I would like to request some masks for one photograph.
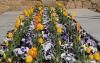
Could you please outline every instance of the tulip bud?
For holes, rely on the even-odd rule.
[[[6,54],[4,52],[3,57],[5,60],[6,58]]]

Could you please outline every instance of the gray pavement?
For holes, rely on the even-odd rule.
[[[76,14],[75,19],[78,23],[79,21],[79,23],[85,31],[95,38],[96,40],[100,41],[100,13],[95,12],[88,9],[72,9],[68,10],[69,12],[70,13],[75,13]],[[9,11],[11,12],[6,12],[0,15],[0,43],[2,43],[4,38],[6,37],[6,34],[8,30],[10,30],[14,29],[15,25],[14,27],[16,20],[17,19],[18,19],[20,14],[22,14],[22,11]]]
[[[9,29],[9,31],[15,28],[15,23],[17,18],[18,19],[20,14],[22,14],[22,11],[9,11],[11,12],[6,12],[0,15],[0,44],[3,43],[3,39],[6,38],[6,34]]]
[[[75,19],[82,27],[83,29],[95,39],[100,42],[100,13],[95,12],[88,9],[71,9],[73,10],[68,10],[70,14],[71,13],[75,13],[76,14]]]

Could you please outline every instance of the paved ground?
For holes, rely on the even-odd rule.
[[[2,43],[4,38],[6,37],[6,34],[8,30],[10,30],[14,29],[15,25],[16,19],[18,19],[20,14],[22,14],[22,12],[20,11],[13,11],[9,12],[6,12],[0,15],[0,43]]]
[[[79,21],[79,23],[86,32],[88,33],[94,38],[98,41],[100,42],[100,13],[95,12],[88,9],[72,9],[74,10],[69,10],[68,9],[69,13],[73,13],[74,12],[76,14],[75,19],[78,23]]]
[[[69,13],[73,13],[74,12],[76,14],[75,19],[78,23],[79,21],[79,23],[82,27],[84,29],[86,29],[84,30],[96,39],[96,40],[100,41],[100,14],[95,12],[88,9],[71,9],[73,10],[69,10],[68,9]],[[9,11],[11,12],[6,12],[0,15],[0,43],[2,43],[4,38],[6,37],[6,33],[9,29],[10,30],[14,29],[15,25],[14,27],[16,20],[17,19],[18,19],[20,14],[22,14],[22,11]]]

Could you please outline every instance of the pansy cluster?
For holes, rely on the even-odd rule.
[[[43,4],[41,6],[37,6],[31,7],[31,8],[27,10],[23,10],[23,14],[25,15],[20,15],[18,20],[17,18],[15,25],[15,29],[7,32],[7,38],[4,39],[5,44],[1,46],[2,48],[2,50],[0,50],[0,62],[11,63],[43,63],[41,62],[48,63],[46,62],[53,63],[95,63],[99,61],[100,59],[100,55],[97,51],[97,45],[94,40],[90,38],[90,37],[81,27],[74,19],[75,15],[73,12],[71,16],[66,9],[61,7],[61,4],[58,2],[56,2],[57,6],[56,8],[52,7],[48,4],[47,3],[47,7],[44,7]]]

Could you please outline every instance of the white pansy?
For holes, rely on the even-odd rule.
[[[4,41],[5,43],[10,40],[9,38],[5,38]]]
[[[97,48],[92,46],[90,46],[90,50],[91,49],[93,53],[97,52]]]
[[[0,51],[0,55],[3,55],[4,51],[3,49],[1,50]]]
[[[45,44],[41,44],[44,50],[45,51],[49,50],[51,48],[52,44],[50,43],[43,43]]]
[[[23,53],[20,48],[17,48],[12,51],[16,54],[20,54],[21,55]]]
[[[25,42],[25,38],[22,38],[22,41]]]
[[[34,25],[30,25],[30,29],[33,30],[34,28],[35,30]]]
[[[46,56],[45,57],[46,60],[51,60],[51,55],[48,55]]]
[[[73,62],[76,61],[76,60],[73,56],[72,59]]]
[[[62,53],[61,56],[61,58],[65,58],[66,57],[66,53]]]

